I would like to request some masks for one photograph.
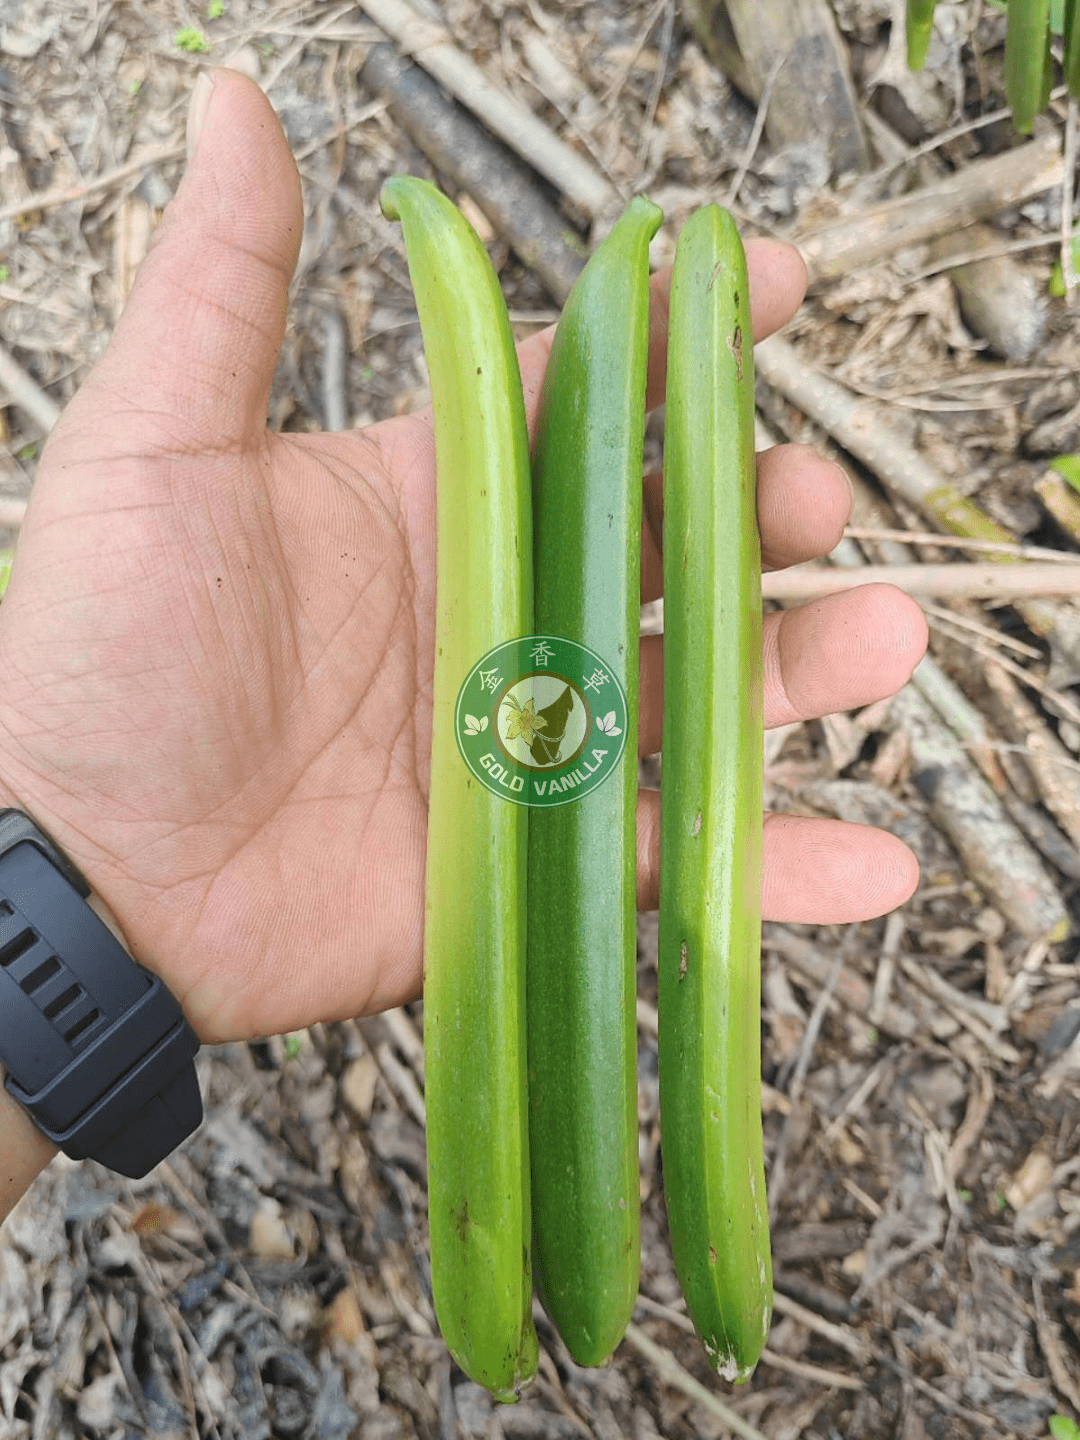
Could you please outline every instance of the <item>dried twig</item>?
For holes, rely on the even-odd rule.
[[[426,1124],[426,1110],[425,1103],[412,1072],[398,1060],[387,1041],[375,1046],[374,1054],[381,1073],[396,1095],[421,1127]]]
[[[864,1365],[868,1357],[867,1347],[859,1335],[846,1327],[827,1320],[779,1290],[774,1291],[774,1311],[792,1319],[844,1350]]]
[[[186,153],[185,145],[173,145],[144,150],[124,164],[76,185],[64,185],[20,199],[0,207],[0,222],[18,217],[33,211],[44,210],[82,199],[101,190],[107,189],[151,167],[183,158]]]
[[[651,1363],[663,1381],[690,1397],[705,1408],[735,1434],[746,1440],[767,1440],[762,1433],[739,1415],[686,1371],[669,1351],[655,1343],[632,1322],[627,1328],[625,1339]]]
[[[9,400],[25,411],[47,435],[60,417],[61,408],[16,361],[4,346],[0,344],[0,385],[7,393]]]
[[[910,594],[948,598],[1020,600],[1038,596],[1080,596],[1080,567],[1034,562],[1004,569],[1000,563],[948,564],[870,565],[857,572],[845,572],[819,564],[805,564],[763,576],[763,595],[774,600],[803,600],[850,589],[869,583],[887,583],[897,586]]]
[[[1021,559],[1080,565],[1080,552],[1057,550],[1047,547],[1030,545],[1014,542],[983,540],[965,536],[945,535],[933,532],[871,526],[850,525],[845,528],[845,536],[855,540],[865,539],[875,541],[889,540],[914,545],[931,545],[946,549],[954,549],[979,553],[997,553],[1011,555]]]
[[[619,204],[618,192],[596,167],[553,134],[534,114],[492,82],[476,63],[453,43],[445,29],[419,16],[405,0],[358,0],[365,13],[407,53],[411,55],[452,94],[482,120],[486,126],[593,219]]]
[[[295,62],[303,53],[311,41],[324,36],[328,39],[334,38],[326,34],[334,25],[355,7],[351,0],[345,2],[323,14],[317,22],[309,28],[295,33],[296,37],[291,45],[285,49],[268,73],[261,81],[261,85],[265,92],[269,94],[281,77],[293,67]]]
[[[1028,668],[1018,664],[999,652],[993,650],[973,638],[967,638],[964,642],[970,649],[988,659],[1019,679],[1023,684],[1041,693],[1047,704],[1054,712],[1076,724],[1080,724],[1080,708],[1063,691],[1059,690]]]
[[[664,0],[664,18],[658,50],[658,61],[643,120],[637,154],[638,166],[643,165],[647,157],[656,113],[662,92],[670,56],[676,8],[675,0]]]
[[[811,369],[788,342],[775,336],[755,349],[758,374],[831,434],[840,445],[870,468],[886,487],[923,512],[933,522],[950,532],[978,539],[1012,543],[1013,537],[959,490],[933,469],[916,449],[891,428],[886,407],[876,402],[856,399],[843,386]],[[1080,665],[1077,643],[1066,635],[1055,608],[1038,596],[1018,600],[1016,607],[1035,633],[1054,639],[1069,658]],[[1014,563],[1005,555],[999,564]]]
[[[1040,1280],[1036,1276],[1033,1280],[1033,1294],[1036,1316],[1036,1326],[1040,1347],[1046,1360],[1055,1388],[1069,1403],[1076,1413],[1080,1415],[1080,1391],[1072,1377],[1066,1364],[1056,1322],[1052,1321],[1047,1310]]]
[[[812,283],[839,278],[858,268],[893,257],[897,251],[927,241],[993,215],[1062,184],[1063,163],[1059,138],[1053,131],[1031,142],[985,160],[973,162],[946,178],[795,239],[808,265]]]
[[[1061,938],[1069,932],[1069,917],[1055,886],[1034,850],[1018,831],[996,795],[977,772],[960,744],[940,725],[932,708],[911,684],[892,700],[891,715],[903,730],[911,749],[914,782],[927,800],[935,822],[958,851],[967,873],[976,880],[1012,925],[1023,935]]]
[[[1019,1064],[1021,1057],[1015,1047],[999,1039],[996,1031],[1004,1026],[1006,1017],[1002,1008],[980,998],[970,996],[953,986],[933,969],[910,957],[901,957],[900,965],[908,979],[937,1001],[997,1059],[1007,1064]]]
[[[769,925],[763,937],[763,949],[777,951],[811,982],[820,987],[829,982],[832,966],[808,939],[781,925]],[[862,976],[849,969],[841,969],[834,981],[834,1000],[863,1018],[868,1018],[874,1003],[871,989]],[[897,1039],[910,1039],[918,1030],[914,1015],[892,1002],[875,1009],[875,1024],[881,1032]]]
[[[1068,762],[1071,758],[1062,743],[1044,722],[1036,709],[1024,694],[1016,677],[1000,664],[990,661],[984,668],[984,676],[999,705],[1011,738],[1021,743],[1026,761],[1043,803],[1061,826],[1076,849],[1080,852],[1080,773]]]
[[[977,635],[994,647],[1000,647],[1036,661],[1042,661],[1042,653],[1035,647],[975,619],[969,614],[956,610],[938,606],[924,599],[922,607],[932,625],[940,626],[948,633],[959,631]]]
[[[725,206],[730,206],[737,202],[740,190],[756,153],[763,133],[774,86],[787,57],[782,54],[776,58],[768,75],[759,101],[754,124],[740,163],[730,185],[724,202]]]
[[[392,44],[373,46],[360,72],[363,83],[386,98],[391,114],[442,174],[469,193],[499,232],[506,237],[520,257],[537,274],[557,301],[563,303],[585,262],[584,251],[565,220],[540,191],[531,172],[464,109],[447,98],[437,83],[418,66],[401,58]]]

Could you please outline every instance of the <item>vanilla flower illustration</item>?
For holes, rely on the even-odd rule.
[[[521,737],[529,747],[534,743],[536,730],[546,727],[547,722],[544,716],[535,714],[535,701],[530,698],[523,707],[516,706],[512,697],[508,697],[507,702],[509,709],[509,721],[506,732],[506,739],[511,740]]]

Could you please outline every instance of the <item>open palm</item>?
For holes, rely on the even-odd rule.
[[[163,975],[205,1040],[267,1034],[391,1005],[419,992],[435,599],[434,444],[428,415],[385,422],[361,433],[309,436],[271,434],[264,419],[302,223],[298,180],[281,130],[259,89],[236,73],[217,72],[200,143],[108,350],[58,425],[43,459],[0,621],[0,778],[6,802],[26,808],[69,852],[113,911],[135,956]],[[766,629],[766,720],[774,724],[863,703],[899,688],[921,653],[926,635],[919,610],[896,591],[875,587],[771,618]],[[834,922],[878,914],[905,899],[915,881],[914,858],[892,836],[835,822],[777,817],[766,826],[766,915]],[[758,507],[767,564],[788,564],[828,550],[847,516],[850,497],[841,474],[806,451],[785,446],[761,460]],[[787,247],[761,242],[748,251],[758,338],[788,318],[802,297],[802,265]],[[659,748],[661,642],[645,642],[642,657],[642,750]],[[656,904],[658,802],[643,796],[639,827],[639,897]],[[658,482],[647,482],[643,598],[659,593]],[[662,399],[666,297],[656,282],[649,403]],[[532,417],[551,334],[528,341],[519,352]]]

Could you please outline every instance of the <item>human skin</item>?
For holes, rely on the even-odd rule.
[[[168,209],[108,348],[60,419],[43,455],[0,617],[0,802],[24,808],[71,856],[111,912],[132,954],[165,979],[205,1042],[247,1038],[392,1007],[420,993],[435,590],[435,462],[429,411],[338,434],[276,434],[266,427],[267,406],[303,224],[299,179],[277,118],[256,84],[229,70],[201,78],[193,98],[189,171]],[[766,617],[765,724],[773,726],[866,704],[899,689],[925,649],[926,627],[917,605],[892,587],[870,586]],[[767,816],[762,910],[768,919],[831,924],[878,916],[906,900],[918,879],[912,852],[886,832],[822,818]],[[758,512],[766,568],[778,568],[828,553],[850,514],[850,488],[841,470],[800,446],[779,446],[759,457]],[[756,339],[780,327],[801,303],[806,272],[795,250],[775,241],[747,243]],[[0,1217],[52,1153],[6,1095],[0,1102]],[[641,657],[640,752],[661,748],[662,637],[644,638]],[[641,908],[656,907],[660,797],[644,791],[638,813],[638,897]],[[641,598],[659,596],[661,479],[646,479]],[[668,276],[653,278],[648,404],[663,402]],[[530,425],[534,422],[551,329],[518,348]]]

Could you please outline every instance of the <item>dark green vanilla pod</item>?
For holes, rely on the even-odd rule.
[[[678,241],[671,285],[664,474],[664,683],[658,998],[661,1131],[664,1185],[676,1271],[695,1327],[716,1370],[729,1380],[745,1380],[755,1367],[769,1331],[772,1291],[760,1100],[760,966],[763,745],[761,560],[756,511],[753,346],[746,261],[736,227],[728,212],[709,205],[686,222]]]
[[[640,197],[632,202],[576,282],[556,330],[542,395],[533,471],[536,630],[584,644],[604,662],[593,678],[614,674],[627,696],[625,749],[618,767],[601,785],[568,804],[531,811],[529,842],[528,1042],[535,1269],[540,1296],[575,1361],[601,1365],[622,1338],[636,1299],[640,1265],[636,1045],[636,766],[642,469],[649,320],[648,244],[663,219],[657,206]],[[554,762],[579,710],[590,703],[598,740],[617,729],[602,683],[584,695],[569,686],[540,712],[533,759]]]

